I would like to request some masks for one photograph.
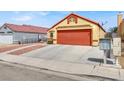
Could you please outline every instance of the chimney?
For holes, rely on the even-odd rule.
[[[119,14],[117,16],[117,20],[118,32],[117,30],[118,36],[121,36],[121,24],[123,20],[123,15],[120,11]]]

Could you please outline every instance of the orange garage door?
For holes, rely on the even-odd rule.
[[[84,29],[82,30],[58,30],[57,33],[57,43],[59,44],[63,44],[78,45],[91,45],[91,29]]]

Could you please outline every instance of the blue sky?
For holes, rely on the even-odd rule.
[[[46,27],[50,27],[63,18],[72,12],[72,11],[33,11],[35,12],[31,11],[24,11],[26,12],[22,11],[0,11],[0,25],[4,25],[2,24],[6,23],[23,24],[35,25],[40,26]],[[117,17],[118,11],[73,11],[75,13],[85,17],[91,19],[100,23],[100,24],[105,23],[105,25],[103,27],[108,31],[110,27],[116,26],[117,24]]]

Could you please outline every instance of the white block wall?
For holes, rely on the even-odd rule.
[[[13,42],[13,36],[11,35],[0,35],[0,44],[12,44]]]

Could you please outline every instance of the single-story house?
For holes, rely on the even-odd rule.
[[[11,24],[5,23],[2,27],[1,25],[0,32],[0,43],[6,44],[21,43],[30,43],[37,42],[42,40],[46,40],[47,38],[47,32],[48,28],[35,26],[29,25],[21,25]]]
[[[48,39],[52,38],[53,39],[53,43],[56,44],[63,44],[76,45],[80,45],[97,46],[99,44],[99,40],[100,38],[104,38],[104,37],[106,33],[102,26],[98,23],[89,19],[78,15],[73,13],[70,14],[66,17],[54,25],[48,30],[47,35]]]

